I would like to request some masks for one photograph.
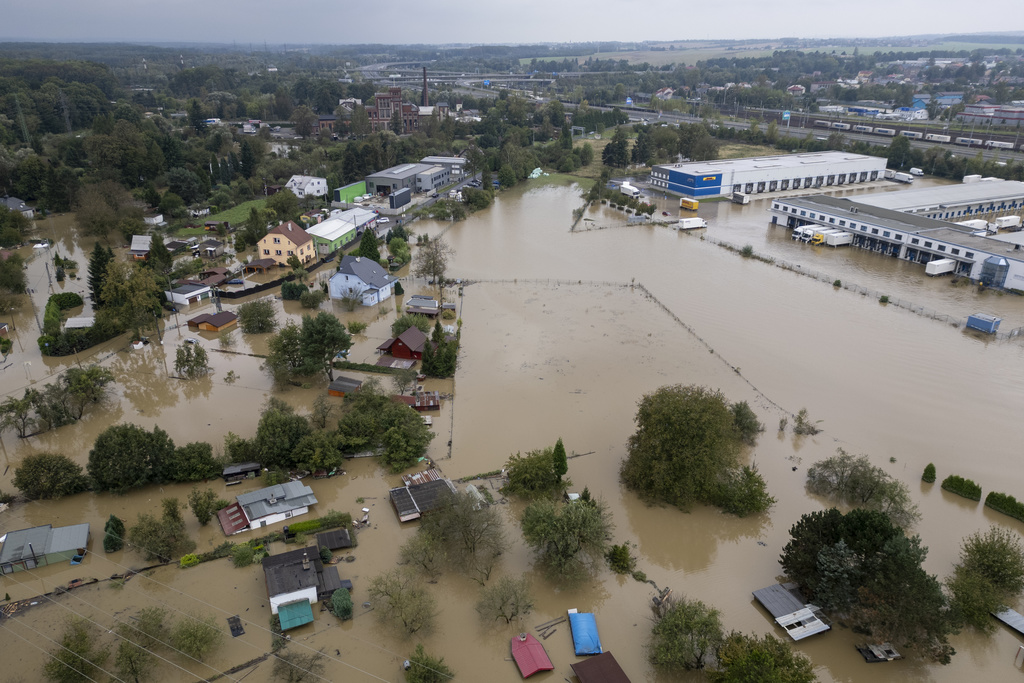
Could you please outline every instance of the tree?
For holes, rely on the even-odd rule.
[[[175,371],[177,375],[191,379],[204,376],[210,372],[207,353],[201,345],[187,342],[177,346],[175,360]]]
[[[984,633],[993,633],[996,624],[990,615],[1000,611],[1013,604],[1024,589],[1024,551],[1016,534],[1006,528],[993,526],[986,532],[977,532],[965,538],[961,545],[960,558],[947,584],[951,594],[951,608],[959,621]]]
[[[239,326],[245,334],[255,334],[273,332],[278,326],[274,304],[267,298],[242,304],[238,309],[238,316]]]
[[[115,666],[119,680],[140,682],[150,676],[156,664],[155,656],[147,650],[128,640],[121,640],[118,644],[115,656]]]
[[[279,191],[268,198],[266,203],[265,208],[274,212],[274,216],[281,222],[286,221],[293,220],[298,217],[299,209],[298,198],[291,190],[286,188]]]
[[[371,133],[371,122],[365,108],[361,105],[356,105],[353,110],[351,118],[350,128],[353,135],[357,137],[363,137]]]
[[[291,406],[279,399],[271,398],[265,406],[259,422],[253,444],[259,461],[267,468],[281,467],[288,468],[294,464],[293,454],[299,444],[310,432],[310,426],[305,417],[297,414]]]
[[[418,644],[413,653],[409,658],[409,667],[405,673],[407,683],[445,683],[453,679],[456,674],[444,662],[444,657],[437,658],[430,655],[426,652],[422,644]]]
[[[151,269],[118,261],[113,261],[108,264],[102,291],[103,306],[110,310],[115,320],[125,329],[134,330],[135,339],[140,339],[143,331],[157,324],[157,315],[160,308],[159,296],[161,289],[157,283]]]
[[[333,381],[333,360],[340,353],[348,351],[352,345],[352,339],[341,322],[332,313],[320,312],[315,317],[304,314],[299,342],[305,368],[312,374],[321,371],[325,373],[329,381]]]
[[[867,455],[854,456],[839,448],[836,455],[816,463],[808,469],[807,488],[811,493],[827,497],[836,502],[884,512],[900,527],[911,527],[920,517],[916,506],[911,503],[908,487],[901,482],[894,480],[882,468],[871,465]]]
[[[222,467],[213,456],[212,445],[207,442],[192,442],[183,446],[175,448],[165,460],[160,475],[160,480],[171,482],[185,482],[206,480],[218,476],[222,471]]]
[[[191,490],[188,496],[188,503],[191,510],[201,526],[205,526],[213,516],[216,510],[217,494],[211,489],[200,490],[199,488],[194,486]]]
[[[374,230],[368,229],[363,232],[358,249],[356,250],[355,255],[376,262],[380,261],[379,245]]]
[[[909,160],[911,152],[911,146],[910,139],[902,135],[898,135],[890,142],[887,160],[887,166],[898,168],[903,168]]]
[[[318,394],[313,402],[311,413],[308,418],[311,426],[317,429],[322,430],[326,429],[335,408],[329,399],[323,394]]]
[[[568,470],[567,455],[561,438],[559,437],[555,445],[552,456],[552,468],[554,473],[560,482]]]
[[[448,563],[482,584],[488,579],[497,560],[507,545],[500,516],[493,506],[480,506],[477,500],[467,493],[448,494],[431,513],[423,519],[417,534],[431,538],[439,548]]]
[[[98,436],[89,454],[87,469],[97,490],[123,493],[158,479],[164,471],[164,464],[173,457],[174,443],[164,431],[155,426],[152,433],[133,424],[110,426]]]
[[[533,502],[524,511],[521,522],[524,539],[538,555],[541,564],[546,568],[553,579],[569,582],[574,582],[584,577],[593,565],[603,559],[612,525],[604,504],[596,500],[588,502],[580,501],[564,504],[557,504],[549,500],[542,499]]]
[[[395,402],[372,385],[365,382],[360,391],[353,395],[352,401],[346,401],[346,411],[339,420],[338,426],[339,432],[345,443],[346,453],[382,449],[381,463],[397,473],[410,466],[426,453],[426,449],[435,435],[422,421],[418,413],[407,405]]]
[[[33,410],[39,399],[40,395],[38,391],[33,389],[26,389],[23,397],[19,399],[12,396],[8,397],[0,406],[0,428],[13,428],[17,431],[20,438],[26,438],[36,425],[36,421],[33,415]]]
[[[150,245],[149,259],[145,262],[159,272],[164,273],[169,272],[173,266],[173,258],[163,241],[159,236],[155,236]]]
[[[502,619],[508,624],[514,619],[525,616],[530,613],[534,603],[530,593],[530,587],[528,579],[524,576],[517,578],[503,576],[495,583],[482,589],[476,607],[477,611],[483,619],[491,621]]]
[[[182,516],[180,502],[175,498],[164,498],[162,502],[163,514],[159,520],[147,513],[140,513],[136,524],[128,532],[128,542],[148,560],[156,560],[166,562],[192,551],[196,544],[188,537],[184,520]]]
[[[91,254],[88,269],[88,286],[94,308],[101,308],[104,303],[102,292],[107,273],[107,266],[114,258],[113,252],[109,247],[105,248],[97,241]]]
[[[47,680],[59,683],[75,683],[98,680],[100,676],[100,667],[109,655],[108,649],[97,647],[97,635],[91,625],[85,619],[72,618],[66,623],[58,645],[54,650],[48,653],[50,657],[43,666],[43,673]]]
[[[192,171],[182,167],[177,167],[169,170],[167,174],[168,192],[178,196],[187,205],[195,204],[204,198],[207,193],[200,176]]]
[[[188,112],[188,116],[189,124],[197,134],[201,136],[205,134],[207,127],[206,118],[203,113],[201,106],[197,99],[192,99],[189,105]]]
[[[621,476],[626,485],[645,497],[663,501],[685,508],[695,502],[712,502],[724,474],[736,466],[740,443],[734,426],[734,416],[722,393],[702,387],[676,385],[662,388],[641,398],[636,416],[637,430],[628,440],[628,455],[621,468]]]
[[[82,467],[64,455],[44,452],[26,455],[15,470],[13,481],[14,486],[30,499],[55,499],[81,492],[88,489],[88,478],[82,473]]]
[[[389,123],[389,129],[397,135],[401,135],[403,132],[403,124],[401,114],[401,109],[399,106],[393,113]]]
[[[557,473],[553,447],[540,450],[532,451],[523,456],[517,453],[507,460],[504,468],[507,480],[502,492],[528,497],[561,492],[568,486],[568,482],[564,482]]]
[[[87,405],[101,402],[106,397],[108,385],[114,382],[114,374],[109,370],[96,365],[92,365],[86,368],[70,368],[59,376],[57,384],[64,390],[67,400],[66,404],[71,417],[76,420],[81,419]]]
[[[187,656],[202,661],[204,657],[216,649],[223,639],[223,632],[219,626],[216,618],[211,615],[202,616],[192,615],[186,615],[171,628],[170,641],[172,646]]]
[[[430,241],[419,248],[416,255],[415,276],[427,278],[438,283],[440,289],[446,273],[450,259],[454,256],[455,252],[445,240],[439,237]]]
[[[713,683],[745,683],[757,681],[759,683],[812,683],[817,680],[810,661],[805,655],[793,651],[790,646],[770,634],[761,637],[733,632],[727,637],[717,653],[718,664],[716,669],[708,672],[707,677]]]
[[[379,620],[399,627],[409,635],[422,631],[429,631],[432,627],[436,612],[436,605],[433,598],[412,574],[394,568],[371,579],[369,589],[370,601]]]
[[[947,608],[947,601],[937,580],[921,568],[927,552],[916,536],[909,538],[881,511],[855,509],[844,515],[834,508],[804,515],[790,530],[791,539],[784,549],[780,562],[787,576],[800,585],[806,597],[826,610],[845,615],[852,628],[870,635],[879,642],[889,641],[901,649],[916,650],[937,661],[948,662],[953,652],[946,639],[954,629]]]
[[[312,681],[324,680],[323,674],[325,670],[325,656],[321,650],[306,652],[292,652],[287,650],[283,653],[273,654],[274,662],[272,672],[274,679],[286,683],[304,683]]]
[[[334,615],[343,621],[352,619],[353,613],[353,605],[350,593],[347,589],[343,588],[334,591],[331,596],[331,610]]]
[[[416,386],[417,379],[417,373],[415,369],[410,368],[408,369],[399,369],[392,374],[392,388],[400,394],[398,395],[404,395],[406,391]]]
[[[734,424],[741,440],[747,445],[752,446],[756,445],[758,434],[764,431],[764,427],[758,420],[756,415],[745,400],[738,403],[733,404],[730,408],[733,414]]]
[[[606,146],[602,152],[602,162],[607,166],[618,168],[624,168],[629,164],[628,141],[625,130],[620,127],[615,130],[611,142]]]
[[[156,664],[156,659],[151,650],[163,644],[167,639],[165,623],[166,610],[158,607],[143,608],[137,617],[130,621],[118,622],[116,629],[118,634],[122,639],[118,646],[115,658],[115,666],[120,677],[124,680],[140,681],[149,677]]]
[[[669,598],[658,607],[649,650],[651,662],[656,668],[672,673],[705,668],[725,639],[719,611],[706,605],[702,601],[683,598]]]
[[[108,553],[120,550],[124,545],[126,533],[125,525],[121,519],[111,514],[105,525],[103,543],[104,551]]]
[[[418,327],[425,335],[431,333],[430,320],[424,315],[407,313],[402,315],[392,323],[391,330],[392,337],[397,337],[411,327]]]
[[[292,454],[292,460],[304,469],[315,472],[319,470],[330,472],[341,467],[344,459],[343,450],[343,440],[336,432],[319,430],[303,437],[296,446]]]
[[[247,138],[242,140],[240,147],[240,156],[239,171],[243,177],[247,179],[252,178],[259,161],[256,153],[251,142]]]

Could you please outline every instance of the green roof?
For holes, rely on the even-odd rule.
[[[278,614],[282,631],[284,631],[312,622],[314,619],[311,606],[307,599],[278,606]]]

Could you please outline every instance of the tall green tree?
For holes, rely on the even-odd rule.
[[[200,490],[197,486],[194,486],[189,493],[187,500],[190,508],[201,526],[206,526],[216,511],[217,493],[211,489]]]
[[[201,136],[205,134],[208,126],[206,122],[206,118],[202,110],[200,103],[196,99],[192,99],[188,108],[188,117],[189,125],[193,128],[194,132]]]
[[[812,683],[817,680],[810,661],[804,654],[794,652],[788,644],[769,634],[762,637],[746,635],[734,632],[728,636],[717,652],[717,667],[707,673],[708,680],[715,683]]]
[[[79,618],[72,618],[66,623],[58,645],[49,653],[49,657],[43,666],[43,674],[47,680],[57,683],[81,683],[98,680],[101,676],[100,668],[109,655],[109,650],[98,646],[98,635],[87,620]]]
[[[181,509],[180,501],[176,498],[164,498],[161,502],[162,514],[159,520],[148,513],[139,514],[137,523],[128,530],[128,540],[132,547],[148,560],[167,562],[195,549],[195,543],[189,538]]]
[[[555,444],[552,456],[552,468],[559,481],[567,474],[568,468],[567,457],[564,445],[562,439],[559,437]]]
[[[447,683],[455,677],[455,673],[444,661],[444,657],[437,658],[426,652],[422,644],[417,644],[415,650],[409,657],[410,668],[405,672],[406,683]]]
[[[947,581],[951,596],[951,606],[958,621],[986,633],[992,633],[995,629],[995,622],[990,616],[1014,603],[1024,589],[1024,551],[1017,533],[1003,527],[991,526],[987,532],[977,532],[964,539],[961,546],[960,557],[953,574]]]
[[[174,443],[166,433],[157,426],[150,432],[133,424],[122,424],[109,427],[98,436],[89,454],[87,469],[97,490],[123,493],[159,479],[164,470],[164,463],[173,457]]]
[[[33,499],[55,499],[81,492],[88,488],[88,478],[82,473],[82,467],[63,454],[47,453],[43,452],[25,456],[15,470],[13,484],[27,497]]]
[[[351,337],[337,317],[330,313],[320,312],[315,316],[303,315],[300,339],[300,345],[306,368],[314,372],[321,371],[325,373],[329,381],[333,381],[333,361],[338,354],[349,350],[352,345]]]
[[[376,262],[380,261],[379,243],[373,229],[366,229],[361,236],[359,247],[356,251],[357,256]]]
[[[106,523],[104,529],[103,547],[106,553],[119,551],[123,546],[126,538],[126,528],[123,521],[115,515],[111,514]]]
[[[266,467],[291,467],[294,463],[294,453],[301,440],[310,433],[311,429],[306,417],[296,414],[291,405],[272,397],[265,406],[259,422],[254,440],[254,446],[259,462]]]
[[[140,339],[144,331],[155,328],[158,323],[158,312],[160,308],[159,294],[161,290],[151,269],[118,261],[111,261],[108,265],[105,279],[102,290],[102,297],[104,304],[123,328],[133,330],[136,339]]]
[[[547,499],[540,499],[530,504],[523,513],[521,523],[524,539],[536,552],[541,563],[554,580],[572,583],[580,580],[603,559],[612,525],[604,503],[596,500],[557,504]]]
[[[103,285],[107,275],[107,267],[114,257],[112,250],[108,247],[104,248],[98,240],[91,254],[88,269],[88,283],[90,295],[95,309],[104,306],[103,291]]]
[[[708,663],[714,661],[715,654],[725,639],[719,611],[706,605],[700,601],[683,597],[666,601],[659,607],[652,632],[649,653],[652,664],[659,669],[673,673],[705,668]]]

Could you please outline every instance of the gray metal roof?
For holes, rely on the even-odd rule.
[[[267,585],[268,595],[272,597],[280,594],[292,592],[319,585],[318,574],[323,568],[317,548],[308,547],[266,557],[261,561]],[[307,569],[303,565],[304,556],[308,560]]]
[[[236,499],[243,509],[249,520],[261,518],[271,514],[287,512],[291,510],[316,504],[317,500],[311,488],[296,481],[290,481],[284,483],[238,495]]]
[[[141,236],[139,235],[133,235],[132,238],[130,250],[134,252],[148,252],[151,248],[152,240],[152,236],[146,235]]]
[[[775,584],[752,592],[755,598],[776,618],[790,614],[801,609],[805,606],[805,600],[799,595],[796,584]]]
[[[342,259],[338,273],[342,275],[353,275],[371,287],[377,289],[384,288],[398,279],[387,272],[381,265],[369,259],[350,255],[345,255]]]
[[[900,211],[924,211],[977,203],[1024,199],[1024,182],[1003,180],[983,180],[978,182],[907,189],[898,191],[874,193],[857,197],[856,202],[881,208]]]
[[[382,171],[370,174],[365,177],[368,179],[376,179],[403,180],[416,175],[431,167],[426,164],[404,164],[386,169]]]
[[[53,528],[50,524],[9,532],[0,550],[0,563],[16,562],[34,555],[40,556],[87,547],[89,532],[89,523]]]

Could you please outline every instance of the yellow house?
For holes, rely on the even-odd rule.
[[[279,266],[287,266],[289,257],[295,255],[302,264],[312,261],[315,257],[314,244],[311,236],[302,228],[292,221],[288,221],[273,228],[258,242],[258,252],[261,258],[274,260]]]

